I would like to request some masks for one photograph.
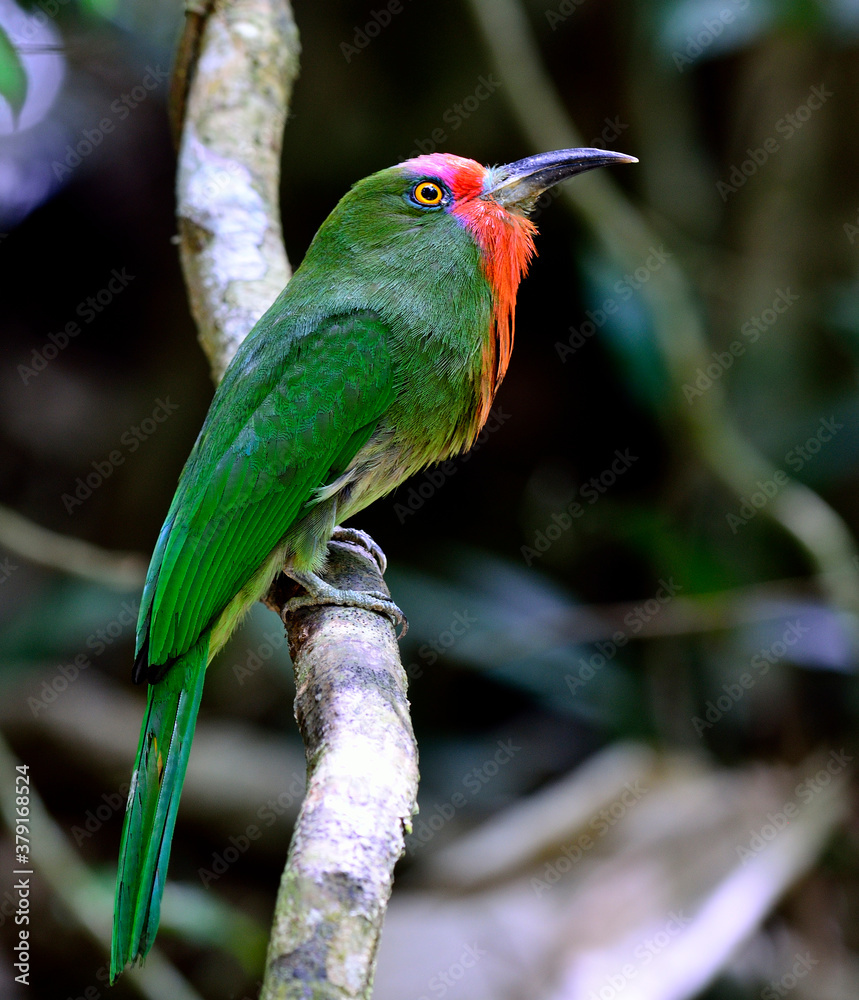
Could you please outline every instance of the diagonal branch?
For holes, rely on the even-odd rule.
[[[296,714],[305,740],[309,783],[280,886],[262,993],[265,1000],[312,996],[322,998],[369,997],[382,922],[417,796],[417,752],[406,699],[406,681],[392,624],[377,613],[329,606],[305,608],[286,619],[296,678]],[[289,268],[281,235],[278,207],[281,138],[298,56],[298,35],[286,0],[217,0],[210,12],[194,10],[182,48],[176,86],[178,117],[182,118],[177,188],[182,260],[201,342],[217,382],[240,343],[289,280]],[[338,587],[377,592],[386,589],[379,570],[360,547],[339,543],[330,545],[326,581]],[[268,606],[281,613],[292,592],[291,582],[279,577],[267,598]]]
[[[82,540],[44,528],[6,506],[0,505],[0,545],[12,553],[34,564],[77,576],[114,590],[125,591],[141,586],[145,577],[146,563],[138,553],[107,551]],[[0,562],[0,569],[6,578],[18,568],[7,559]]]

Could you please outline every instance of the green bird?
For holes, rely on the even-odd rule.
[[[280,571],[300,583],[307,592],[290,606],[331,603],[375,609],[401,622],[400,610],[385,596],[336,590],[318,577],[336,526],[425,467],[469,448],[482,428],[509,362],[513,342],[515,294],[534,250],[535,225],[527,218],[541,193],[572,175],[610,163],[637,162],[625,154],[586,148],[547,152],[494,168],[451,154],[422,155],[357,182],[322,225],[287,287],[252,330],[225,373],[183,472],[151,559],[140,608],[133,679],[150,685],[125,817],[117,879],[110,979],[147,955],[157,930],[173,832],[207,666]]]

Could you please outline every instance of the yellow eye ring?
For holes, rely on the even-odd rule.
[[[421,180],[412,188],[412,198],[419,205],[425,207],[437,207],[442,204],[445,196],[445,191],[439,184],[433,181],[425,180]]]

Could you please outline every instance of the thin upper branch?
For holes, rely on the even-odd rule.
[[[291,274],[283,242],[278,198],[283,131],[293,83],[298,71],[299,35],[287,0],[224,0],[215,4],[202,27],[196,64],[191,71],[183,64],[182,73],[191,76],[184,111],[177,178],[178,217],[181,257],[200,340],[217,383],[242,340],[285,286]]]

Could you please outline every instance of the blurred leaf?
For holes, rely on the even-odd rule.
[[[16,123],[25,102],[27,94],[27,77],[18,51],[11,41],[4,28],[0,24],[0,95],[9,103]]]
[[[798,5],[786,3],[780,8],[769,0],[681,0],[656,8],[661,21],[657,28],[657,42],[667,56],[675,58],[679,55],[688,60],[712,58],[748,46],[763,37],[778,20],[785,17],[787,9]],[[802,8],[808,8],[809,4],[801,3]]]
[[[833,286],[825,297],[823,307],[823,314],[829,325],[839,336],[843,343],[858,360],[859,358],[859,284],[851,282],[837,284]]]
[[[163,930],[170,930],[191,941],[221,949],[232,954],[250,976],[257,973],[264,961],[268,934],[267,929],[256,920],[211,892],[198,886],[187,883],[169,882],[164,894],[161,915]]]
[[[672,59],[679,70],[693,62],[735,52],[759,41],[775,30],[784,29],[805,34],[818,32],[824,29],[843,38],[859,34],[859,2],[855,0],[787,0],[778,4],[770,0],[676,0],[678,1],[655,9],[657,45]]]
[[[821,4],[825,8],[831,23],[830,27],[840,32],[846,32],[854,36],[859,33],[859,0],[821,0]]]
[[[671,383],[661,354],[656,343],[650,318],[639,289],[652,275],[644,260],[641,267],[631,274],[625,274],[604,257],[585,253],[582,260],[585,299],[589,306],[579,331],[584,337],[590,333],[589,323],[596,327],[601,341],[613,357],[622,374],[631,396],[651,411],[660,412],[671,389]]]
[[[118,0],[79,0],[80,6],[86,12],[101,17],[109,19],[115,16],[119,8],[119,4]]]
[[[772,616],[743,628],[737,635],[734,662],[746,662],[753,656],[766,657],[768,662],[780,660],[810,669],[821,669],[849,673],[856,673],[854,622],[828,605],[805,600],[772,602],[760,601],[757,606],[763,616],[770,607]]]
[[[107,588],[70,578],[54,578],[42,589],[39,600],[26,605],[20,614],[0,632],[0,659],[8,663],[29,660],[34,667],[41,667],[41,661],[55,659],[71,660],[79,653],[92,660],[117,643],[133,643],[140,592],[136,589],[123,594]]]
[[[729,968],[739,947],[754,935],[769,935],[766,923],[780,898],[793,886],[803,896],[802,880],[849,809],[847,758],[833,754],[809,757],[793,771],[762,765],[732,771],[712,769],[695,755],[658,757],[646,748],[627,743],[604,751],[570,774],[523,799],[457,839],[430,842],[421,859],[426,877],[418,890],[395,892],[381,943],[375,996],[382,1000],[433,993],[457,1000],[523,996],[549,1000],[622,997],[626,1000],[693,1000],[724,968]],[[843,992],[820,989],[801,995],[828,998],[855,996],[855,963],[847,956]],[[780,978],[779,957],[771,948],[766,978]],[[745,998],[786,994],[756,989]],[[481,961],[464,960],[464,941]],[[796,960],[794,947],[784,956],[786,969]],[[826,764],[825,783],[814,773]]]
[[[621,539],[641,555],[656,577],[673,574],[681,584],[686,594],[712,592],[731,587],[737,582],[726,566],[724,539],[715,539],[704,530],[690,531],[688,527],[672,521],[663,507],[629,504],[624,504],[622,509],[615,505],[602,504],[598,512],[616,539]]]
[[[577,642],[571,618],[589,620],[589,610],[537,572],[473,550],[451,554],[448,563],[454,579],[442,579],[397,569],[386,574],[394,592],[404,595],[403,602],[411,609],[409,634],[402,654],[409,675],[416,678],[442,658],[484,672],[488,678],[525,692],[552,711],[577,717],[614,732],[641,734],[647,723],[640,710],[642,696],[638,680],[623,664],[626,651],[612,650],[606,657],[593,642]],[[447,637],[458,613],[468,621],[468,628],[447,645]],[[592,620],[589,625],[603,635],[605,627]],[[577,681],[583,669],[588,680],[584,685]]]

